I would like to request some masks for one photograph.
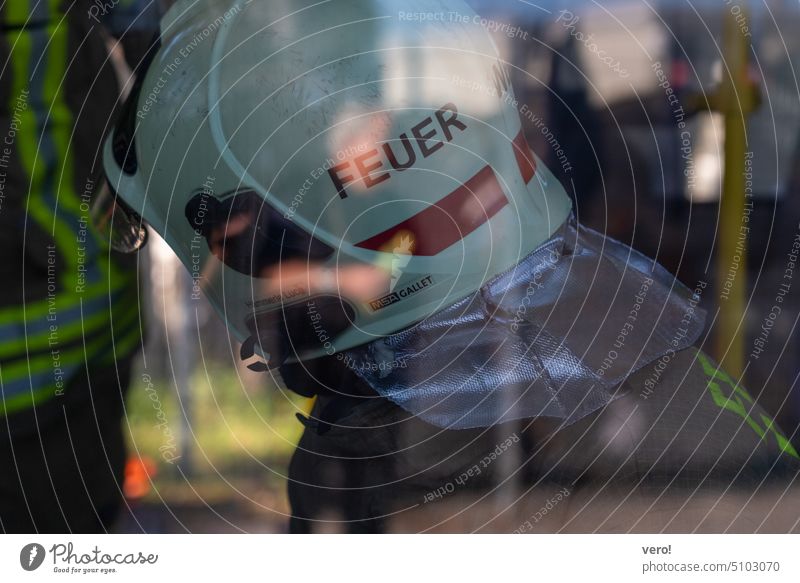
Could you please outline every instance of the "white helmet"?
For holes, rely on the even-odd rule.
[[[105,169],[110,187],[129,208],[128,217],[140,216],[166,240],[243,343],[242,357],[261,353],[273,367],[289,359],[307,359],[348,349],[411,326],[479,289],[489,279],[508,270],[549,238],[571,213],[571,203],[559,182],[528,149],[508,74],[489,35],[471,9],[460,0],[335,0],[229,1],[183,0],[174,5],[162,21],[160,42],[145,73],[141,73],[126,116],[105,145]]]

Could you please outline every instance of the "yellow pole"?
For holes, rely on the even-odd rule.
[[[716,356],[726,371],[737,379],[741,378],[744,370],[745,342],[745,314],[747,291],[746,255],[748,246],[749,225],[745,212],[749,214],[745,191],[746,185],[744,173],[747,150],[746,117],[758,107],[759,101],[758,89],[748,76],[748,53],[750,45],[739,19],[727,9],[724,21],[723,44],[726,67],[722,84],[711,98],[711,108],[724,114],[725,137],[723,186],[720,204],[720,221],[717,263],[717,279],[720,307],[716,338]]]

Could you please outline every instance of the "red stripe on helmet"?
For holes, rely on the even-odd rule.
[[[520,170],[523,179],[526,184],[530,182],[536,173],[536,163],[526,139],[523,129],[519,133],[512,143],[516,160]]]
[[[357,247],[375,251],[387,251],[386,247],[396,236],[410,234],[413,242],[413,256],[434,256],[470,234],[485,223],[507,205],[508,201],[491,167],[486,166],[460,187],[433,205],[393,227],[357,244]]]

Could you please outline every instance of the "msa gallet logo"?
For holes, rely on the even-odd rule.
[[[389,291],[393,292],[403,274],[405,269],[408,265],[412,257],[413,243],[413,238],[409,235],[404,235],[401,238],[398,246],[393,249],[393,255],[391,267],[391,279]]]
[[[430,287],[434,283],[433,276],[429,275],[411,284],[400,287],[397,291],[393,291],[381,298],[369,302],[370,307],[374,313],[406,299]]]
[[[44,547],[37,543],[30,543],[23,547],[20,553],[20,563],[22,568],[27,571],[33,571],[40,567],[44,560],[46,555]]]

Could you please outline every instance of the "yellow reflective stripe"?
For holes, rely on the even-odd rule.
[[[5,22],[11,24],[22,24],[29,20],[29,3],[22,0],[5,0],[3,7],[6,13]]]
[[[105,332],[90,340],[85,346],[85,351],[83,345],[78,345],[61,351],[56,345],[51,352],[34,356],[24,361],[6,364],[2,368],[2,379],[5,384],[23,378],[28,378],[30,374],[38,373],[51,369],[55,359],[65,366],[80,364],[88,361],[105,350],[112,354],[111,345],[112,331],[109,327]],[[129,326],[137,329],[132,325],[136,319],[133,312],[120,320],[119,329],[124,330],[123,334],[127,334]]]
[[[48,0],[50,10],[49,11],[50,17],[53,18],[61,17],[63,14],[61,7],[63,3],[63,0]]]
[[[58,382],[66,385],[70,379],[65,377],[63,381],[56,381],[54,364],[57,360],[59,367],[81,366],[89,361],[88,354],[97,348],[109,343],[109,339],[105,336],[101,336],[86,347],[86,351],[83,346],[59,355],[55,358],[51,355],[46,355],[37,359],[37,370],[43,363],[53,371],[53,382],[41,388],[37,387],[28,392],[1,399],[2,405],[0,412],[7,414],[42,403],[57,396]],[[6,383],[8,376],[13,375],[13,371],[9,373],[8,369],[19,368],[13,365],[0,368],[1,377],[0,382]]]
[[[55,397],[57,387],[54,382],[53,384],[31,391],[33,392],[17,395],[13,397],[0,399],[0,418],[13,413],[36,406]]]
[[[104,363],[110,363],[122,356],[126,356],[139,346],[141,342],[140,330],[138,317],[131,322],[114,326],[114,339],[113,350],[109,350],[101,361]],[[123,329],[118,338],[119,329]]]
[[[0,395],[0,417],[41,404],[56,397],[58,387],[55,381],[43,387],[37,388],[25,393],[5,398]],[[102,364],[109,364],[113,362],[116,353],[117,358],[122,354],[128,355],[140,342],[138,318],[125,317],[125,322],[115,327],[115,339],[117,329],[125,327],[120,340],[114,343],[115,351],[109,350],[106,358],[101,359]],[[89,353],[94,352],[99,348],[111,346],[111,334],[98,337],[99,338],[86,345],[86,357],[84,362],[91,365]],[[4,385],[8,377],[7,368],[0,365],[0,383]],[[52,355],[48,355],[42,360],[46,360],[48,368],[52,368],[53,364]],[[76,352],[80,353],[83,347],[80,347]],[[70,379],[65,379],[65,384]]]
[[[98,311],[65,324],[61,319],[58,323],[58,336],[60,343],[69,344],[72,339],[78,338],[87,332],[91,332],[105,324],[109,324],[109,318],[106,311]],[[39,333],[29,335],[25,338],[0,344],[0,359],[14,357],[27,352],[35,352],[49,346],[50,334],[49,329]],[[132,306],[128,303],[131,308],[135,308],[136,304],[132,297],[122,296],[116,300],[122,302],[126,300],[133,302]],[[88,297],[83,299],[83,303],[101,297],[99,293],[97,297]],[[79,305],[80,298],[74,296],[75,304]],[[107,296],[107,290],[100,290],[103,296]],[[56,310],[65,310],[64,306],[58,306]]]
[[[68,143],[70,134],[73,128],[73,116],[63,100],[62,89],[67,66],[66,49],[68,34],[66,19],[55,25],[50,32],[44,61],[45,71],[42,97],[45,105],[49,107],[47,122],[49,132],[47,137],[51,138],[55,151],[55,157],[57,168],[53,195],[55,199],[53,208],[47,207],[39,197],[34,197],[51,216],[53,230],[60,252],[60,256],[69,267],[60,279],[67,290],[78,284],[78,274],[75,268],[78,264],[77,255],[68,251],[76,249],[76,230],[70,227],[61,210],[78,210],[78,203],[72,182],[72,158]],[[38,157],[34,163],[46,170],[46,164],[38,164]],[[39,143],[44,139],[44,131]]]
[[[131,282],[133,275],[112,269],[108,255],[102,252],[91,259],[99,269],[101,280],[88,287],[81,294],[74,290],[78,282],[77,231],[80,202],[74,187],[73,160],[70,149],[70,141],[74,120],[63,92],[69,39],[67,25],[65,21],[34,32],[24,31],[8,32],[7,37],[11,52],[12,85],[9,112],[17,111],[20,126],[15,143],[20,165],[27,175],[26,211],[28,216],[46,232],[52,233],[57,245],[59,261],[57,274],[58,288],[53,304],[45,299],[0,310],[0,324],[22,324],[46,318],[53,306],[60,311],[69,311],[81,306],[81,300],[90,301],[113,293]],[[73,366],[111,352],[111,332],[99,335],[84,347],[74,342],[90,331],[102,330],[102,324],[111,321],[108,312],[93,312],[68,322],[59,323],[58,334],[61,345],[70,345],[59,354],[63,366]],[[1,381],[15,377],[23,380],[53,368],[52,352],[1,367]],[[130,301],[112,307],[122,325],[129,323],[130,329],[123,332],[118,355],[135,347],[138,337],[136,301]],[[34,405],[53,393],[51,385],[14,397],[2,406],[5,411]],[[0,351],[4,354],[21,348],[24,355],[37,346],[47,346],[47,333],[38,332],[33,336],[2,344]],[[44,67],[42,76],[32,80],[33,67],[41,56],[33,54],[37,43],[43,54],[37,66]],[[40,158],[40,146],[48,139],[47,159]],[[52,171],[53,185],[45,184],[48,171]],[[20,98],[29,106],[23,109],[16,107]],[[59,0],[45,0],[57,9]],[[43,193],[52,195],[52,200],[44,198]],[[42,84],[31,85],[38,78]],[[88,237],[94,237],[93,231],[89,230]],[[55,10],[50,15],[61,15]]]
[[[80,216],[79,199],[74,189],[74,177],[70,137],[74,128],[73,114],[64,98],[64,86],[66,81],[67,67],[77,65],[69,62],[67,54],[68,26],[66,18],[57,24],[50,36],[44,90],[44,98],[46,103],[52,104],[50,114],[51,137],[56,148],[56,158],[58,162],[57,181],[58,188],[56,194],[58,207],[75,212],[75,216]],[[76,242],[74,239],[75,231],[71,229],[73,236],[73,246]]]
[[[61,90],[66,62],[68,35],[67,26],[63,24],[54,27],[48,39],[47,57],[39,63],[46,68],[42,97],[44,104],[53,104],[48,127],[52,134],[55,159],[58,164],[57,176],[60,188],[58,193],[51,193],[59,198],[59,208],[52,208],[45,204],[38,195],[43,190],[43,175],[47,168],[38,158],[40,139],[30,128],[37,128],[36,112],[30,107],[20,112],[22,130],[17,135],[17,146],[23,167],[29,175],[28,213],[45,231],[53,233],[59,247],[60,268],[56,274],[59,282],[58,309],[67,309],[78,306],[81,295],[73,292],[78,280],[78,259],[74,252],[77,248],[77,231],[64,224],[63,218],[58,216],[58,211],[66,209],[80,213],[79,199],[74,190],[72,162],[69,140],[73,125],[73,118]],[[32,50],[33,37],[30,33],[16,32],[9,36],[15,39],[12,43],[13,86],[10,107],[13,112],[17,97],[28,89]],[[25,313],[29,319],[46,316],[50,306],[45,299],[25,306]],[[16,307],[0,309],[0,323],[20,322],[20,310]],[[112,272],[108,257],[104,254],[93,259],[102,275]],[[89,228],[87,235],[98,241],[93,230]],[[121,272],[113,270],[118,277],[126,278]]]

